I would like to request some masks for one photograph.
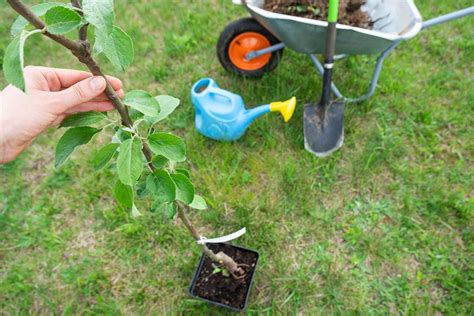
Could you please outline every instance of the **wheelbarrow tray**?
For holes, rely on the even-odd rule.
[[[337,24],[336,54],[356,55],[361,54],[375,54],[380,53],[396,42],[414,37],[422,28],[422,18],[412,0],[398,0],[394,1],[378,0],[368,0],[362,8],[369,16],[372,21],[376,21],[372,30]],[[324,53],[327,22],[271,12],[263,9],[263,0],[246,0],[245,5],[250,14],[288,47],[298,52],[308,54],[320,54]]]

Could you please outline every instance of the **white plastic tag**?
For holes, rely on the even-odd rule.
[[[198,245],[199,244],[214,243],[221,243],[230,241],[239,237],[246,233],[246,229],[245,227],[240,230],[231,234],[224,236],[216,238],[207,239],[206,237],[202,236],[201,235],[199,240],[197,240]]]

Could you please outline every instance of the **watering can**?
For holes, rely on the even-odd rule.
[[[294,112],[296,105],[296,98],[294,97],[289,100],[282,102],[275,102],[250,109],[246,109],[243,100],[241,96],[220,88],[214,80],[210,78],[206,78],[200,80],[193,85],[191,93],[193,103],[195,107],[195,124],[198,131],[205,136],[214,140],[231,141],[239,139],[253,121],[264,114],[271,112],[280,112],[285,122],[290,120]]]

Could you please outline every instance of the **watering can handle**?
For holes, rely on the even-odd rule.
[[[326,40],[324,59],[325,57],[324,64],[323,89],[321,101],[324,104],[328,104],[330,101],[331,86],[332,78],[332,71],[334,60],[335,49],[336,39],[336,34],[337,30],[336,28],[338,17],[339,4],[339,0],[329,0],[328,24]]]

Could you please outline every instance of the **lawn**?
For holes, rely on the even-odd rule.
[[[122,78],[127,89],[143,89],[158,94],[171,94],[183,100],[181,106],[163,125],[163,129],[182,136],[188,144],[188,160],[182,165],[190,169],[198,191],[210,201],[210,210],[191,212],[190,217],[208,237],[221,236],[245,227],[249,232],[234,243],[260,251],[261,258],[247,313],[252,314],[429,314],[472,315],[474,296],[473,245],[474,233],[474,82],[474,16],[429,29],[399,47],[387,60],[375,96],[365,103],[347,105],[344,147],[327,159],[319,159],[304,151],[302,118],[303,104],[319,98],[321,83],[308,58],[287,50],[278,69],[259,80],[243,79],[224,72],[217,59],[214,46],[221,31],[231,21],[248,14],[229,0],[169,1],[116,0],[117,24],[129,32],[135,43],[135,62],[126,74],[116,73],[108,65],[105,70]],[[108,141],[105,135],[77,151],[63,167],[54,169],[54,146],[64,131],[51,128],[14,162],[0,167],[0,314],[220,314],[226,311],[190,298],[186,293],[201,253],[179,220],[168,221],[160,214],[148,212],[136,219],[118,208],[112,197],[111,168],[95,173],[89,161],[91,154]],[[268,115],[256,121],[238,143],[218,143],[202,137],[194,128],[194,113],[189,91],[195,81],[210,75],[221,86],[242,95],[249,106],[297,95],[299,102],[294,118],[286,125],[278,115]],[[357,56],[336,64],[335,79],[351,96],[364,93],[375,57]],[[70,54],[48,40],[37,37],[27,44],[26,64],[83,69]],[[415,1],[425,20],[472,4],[472,0]],[[3,3],[0,7],[0,57],[9,41],[9,27],[16,15]],[[0,88],[7,84],[0,74]]]

